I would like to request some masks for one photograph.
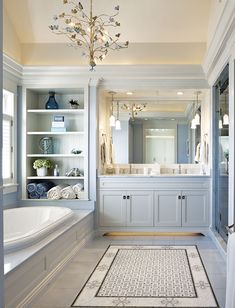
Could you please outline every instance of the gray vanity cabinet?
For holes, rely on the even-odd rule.
[[[155,196],[154,219],[156,227],[175,227],[179,226],[186,227],[201,227],[209,225],[209,216],[208,195],[208,191],[198,190],[172,191],[168,191],[164,190],[155,192]]]
[[[122,190],[112,191],[107,190],[107,191],[100,191],[99,217],[100,221],[100,226],[104,227],[115,226],[131,227],[140,226],[153,226],[153,191],[124,191]]]
[[[165,191],[159,191],[155,192],[155,199],[154,224],[155,226],[170,227],[176,227],[181,226],[181,201],[179,198],[181,192],[177,191],[169,191],[163,190]]]
[[[209,197],[208,195],[208,191],[188,190],[182,192],[182,226],[188,227],[199,226],[197,227],[204,226],[208,226],[209,224],[209,210],[208,201]]]

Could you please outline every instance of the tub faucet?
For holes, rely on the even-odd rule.
[[[179,174],[181,174],[182,169],[181,168],[181,164],[179,164]]]

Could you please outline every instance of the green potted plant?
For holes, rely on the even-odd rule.
[[[52,162],[50,160],[46,159],[38,159],[36,160],[35,160],[33,164],[33,168],[36,169],[37,173],[37,176],[46,176],[48,172],[48,169],[51,169],[53,166]]]

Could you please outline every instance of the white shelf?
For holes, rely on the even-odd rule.
[[[47,179],[62,180],[82,180],[84,179],[84,175],[83,177],[79,176],[81,177],[77,176],[41,176],[43,177],[39,176],[28,176],[27,179]]]
[[[55,157],[61,158],[65,157],[66,158],[84,158],[84,155],[82,154],[27,154],[27,157],[53,157],[57,158]]]
[[[27,135],[84,135],[84,132],[66,131],[67,132],[57,132],[45,131],[41,132],[35,131],[30,131],[32,132],[27,132]]]
[[[45,114],[76,114],[84,113],[84,109],[28,109],[27,111],[28,113]]]

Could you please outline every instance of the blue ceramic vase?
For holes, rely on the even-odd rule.
[[[55,93],[54,91],[50,91],[49,94],[49,98],[45,106],[46,109],[58,109],[58,107],[59,109],[58,104],[55,99]]]

